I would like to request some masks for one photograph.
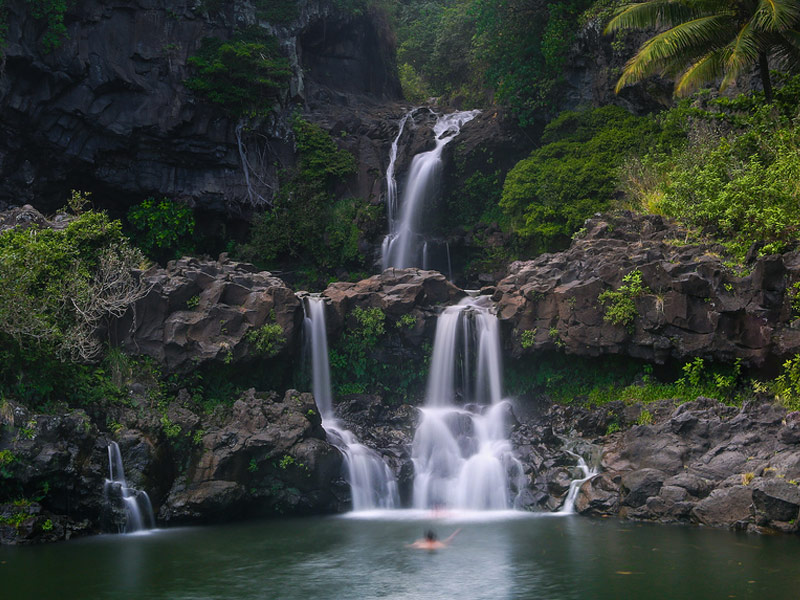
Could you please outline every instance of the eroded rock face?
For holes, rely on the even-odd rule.
[[[95,425],[82,409],[58,414],[37,414],[13,402],[2,399],[0,417],[0,498],[24,499],[23,503],[0,503],[0,543],[24,544],[39,541],[50,541],[98,531],[102,506],[103,484],[108,472],[108,458],[106,446]]]
[[[43,52],[40,37],[44,27],[24,0],[5,2],[8,26],[4,47],[4,75],[0,83],[0,201],[29,202],[49,212],[64,204],[64,191],[71,187],[102,192],[120,209],[149,196],[167,196],[213,212],[225,212],[233,205],[255,202],[242,171],[239,136],[262,183],[255,191],[267,197],[277,187],[279,167],[295,160],[288,124],[290,105],[318,95],[330,102],[356,104],[359,97],[382,99],[400,98],[401,92],[394,65],[394,49],[378,13],[352,15],[326,0],[300,1],[297,17],[290,23],[277,25],[261,21],[254,3],[240,1],[225,3],[221,10],[205,12],[201,4],[179,0],[162,0],[133,4],[119,0],[89,0],[69,7],[65,21],[68,32],[57,49]],[[237,137],[237,121],[220,108],[198,99],[183,84],[193,73],[187,59],[196,53],[204,37],[230,38],[238,27],[257,26],[276,36],[292,70],[292,78],[272,113],[253,122]]]
[[[129,354],[152,356],[172,372],[185,372],[212,361],[228,363],[247,358],[251,360],[264,358],[247,334],[265,325],[280,325],[282,342],[276,341],[274,354],[265,358],[290,357],[299,343],[302,324],[302,308],[299,300],[283,281],[248,264],[229,261],[224,254],[219,261],[203,261],[192,258],[184,258],[170,263],[166,269],[155,267],[141,275],[151,290],[113,327],[120,346]]]
[[[388,269],[382,273],[355,283],[341,282],[333,283],[323,292],[323,296],[330,299],[331,309],[328,324],[330,330],[337,331],[342,327],[355,307],[364,308],[380,308],[389,319],[396,320],[405,315],[410,315],[416,318],[415,325],[407,330],[407,337],[417,340],[417,345],[427,336],[430,340],[435,326],[435,318],[442,306],[454,304],[467,294],[452,284],[438,271],[424,271],[420,269]]]
[[[718,246],[684,243],[685,232],[661,217],[628,214],[598,216],[587,221],[585,234],[565,252],[543,255],[534,260],[513,263],[493,296],[507,335],[507,346],[514,356],[560,347],[568,354],[587,356],[618,354],[658,363],[700,356],[727,363],[739,357],[746,364],[757,366],[800,352],[800,330],[793,325],[789,287],[800,280],[800,257],[796,252],[756,259],[749,274],[739,277],[723,263]],[[618,289],[624,276],[638,269],[648,290],[635,301],[637,315],[628,325],[616,325],[604,320],[604,308],[598,297],[605,290]],[[522,331],[535,331],[534,344],[524,349],[519,340]]]
[[[288,390],[282,399],[275,394],[259,394],[251,389],[233,405],[232,410],[221,425],[204,430],[201,444],[193,453],[185,475],[176,481],[160,510],[159,517],[166,522],[229,520],[245,514],[294,513],[336,511],[347,501],[347,488],[342,481],[342,454],[327,442],[316,405],[310,394]]]
[[[17,544],[61,540],[92,533],[121,531],[125,524],[124,510],[105,495],[105,482],[109,475],[109,442],[118,442],[128,485],[148,493],[159,523],[204,523],[259,515],[321,513],[343,510],[349,503],[349,489],[342,477],[342,454],[328,442],[312,395],[289,390],[283,396],[249,390],[229,408],[219,407],[212,415],[196,413],[181,405],[188,397],[172,403],[163,415],[144,398],[131,397],[135,407],[116,406],[98,414],[99,423],[82,410],[61,411],[54,414],[37,414],[9,401],[3,404],[0,440],[0,498],[25,501],[0,503],[0,543]]]
[[[800,506],[800,488],[795,484],[800,478],[800,445],[796,442],[783,442],[779,434],[796,415],[776,405],[752,403],[740,409],[723,405],[711,399],[700,398],[695,401],[680,405],[666,415],[664,410],[671,402],[662,400],[652,412],[655,416],[653,425],[635,425],[620,418],[627,430],[597,439],[603,445],[602,472],[581,486],[576,504],[579,513],[593,515],[619,515],[628,519],[692,523],[718,527],[793,531]]]

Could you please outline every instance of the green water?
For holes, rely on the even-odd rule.
[[[593,520],[574,516],[507,519],[489,522],[433,522],[442,538],[459,526],[463,529],[449,548],[433,553],[406,548],[432,522],[421,520],[362,520],[338,517],[274,520],[213,527],[166,530],[139,536],[104,536],[39,547],[0,548],[0,596],[1,600],[188,599],[373,599],[576,599],[589,600],[649,598],[688,599],[752,598],[774,600],[800,598],[800,538],[760,536],[682,527],[640,525],[612,520]]]

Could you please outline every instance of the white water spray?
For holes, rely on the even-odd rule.
[[[353,433],[339,425],[333,413],[333,399],[331,387],[325,314],[325,303],[323,299],[309,296],[305,305],[307,310],[305,324],[311,343],[313,393],[322,418],[322,424],[329,436],[329,441],[342,451],[345,459],[346,477],[351,489],[352,502],[354,511],[377,509],[392,509],[399,505],[398,489],[394,475],[379,454],[359,442]]]
[[[514,507],[516,499],[525,484],[522,464],[514,455],[508,436],[507,416],[511,406],[502,396],[500,349],[497,318],[488,310],[485,297],[478,299],[466,298],[457,305],[446,308],[438,319],[425,405],[421,410],[422,418],[412,444],[412,458],[415,469],[413,504],[416,509],[451,508],[469,510],[504,510]],[[459,396],[465,405],[459,407],[455,403]]]
[[[397,154],[397,146],[403,128],[410,113],[403,117],[399,133],[393,144],[389,167],[387,171],[387,198],[389,214],[390,231],[384,240],[382,247],[382,269],[391,268],[421,267],[422,263],[423,239],[420,231],[422,214],[425,206],[436,194],[441,164],[441,156],[444,147],[458,135],[463,124],[473,119],[480,111],[475,110],[458,112],[440,116],[434,126],[435,146],[432,150],[418,154],[412,160],[399,208],[400,214],[397,219],[397,190],[394,178],[394,164]]]
[[[146,492],[129,487],[125,477],[122,459],[118,444],[112,441],[108,446],[109,468],[109,478],[105,480],[104,490],[107,500],[111,500],[112,495],[118,495],[122,500],[126,513],[126,521],[123,533],[130,533],[155,528],[155,520],[150,499]]]

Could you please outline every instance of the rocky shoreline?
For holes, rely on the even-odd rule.
[[[2,401],[0,440],[0,484],[6,498],[26,499],[0,505],[0,539],[4,544],[50,541],[119,528],[121,515],[108,512],[102,491],[108,472],[107,444],[118,442],[131,486],[148,490],[160,524],[205,523],[253,516],[339,512],[349,505],[349,490],[342,476],[342,454],[326,438],[313,397],[293,390],[303,357],[303,292],[295,292],[278,278],[222,256],[216,261],[186,258],[138,273],[150,291],[108,329],[118,347],[157,369],[161,378],[179,377],[202,370],[267,382],[279,392],[248,390],[210,410],[198,404],[189,385],[155,402],[160,383],[152,373],[133,373],[125,402],[80,408],[58,407],[40,415],[11,400]],[[775,363],[800,350],[800,335],[794,326],[791,287],[800,277],[797,252],[755,260],[747,273],[734,274],[709,244],[682,246],[671,242],[681,231],[659,217],[603,216],[588,220],[585,235],[564,252],[512,265],[506,278],[477,292],[496,301],[506,353],[514,357],[557,351],[569,356],[617,355],[663,363],[698,356],[723,362],[738,358],[751,369]],[[763,532],[795,532],[800,502],[800,415],[766,401],[735,408],[705,397],[683,404],[667,399],[645,405],[612,402],[594,409],[521,397],[515,401],[511,438],[528,482],[517,503],[527,510],[560,510],[573,480],[583,477],[574,454],[579,453],[601,470],[581,486],[574,506],[579,514],[669,523],[676,522]],[[439,312],[467,295],[436,271],[390,270],[356,283],[332,283],[321,295],[329,305],[328,335],[334,344],[357,324],[356,312],[378,309],[386,329],[367,357],[392,373],[422,355],[432,341]],[[375,391],[338,395],[336,416],[368,446],[381,453],[398,478],[401,497],[407,503],[414,470],[409,454],[425,377],[401,399]],[[623,275],[637,268],[649,292],[633,299],[638,312],[631,328],[604,322],[597,295],[619,286]],[[3,227],[46,222],[29,206],[0,218]],[[251,333],[267,326],[280,328],[267,353],[259,350]],[[535,334],[523,346],[521,330]],[[560,345],[548,332],[558,330]]]

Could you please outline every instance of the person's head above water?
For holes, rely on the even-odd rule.
[[[427,530],[425,533],[425,539],[428,541],[436,541],[437,537],[434,531],[432,530]]]

